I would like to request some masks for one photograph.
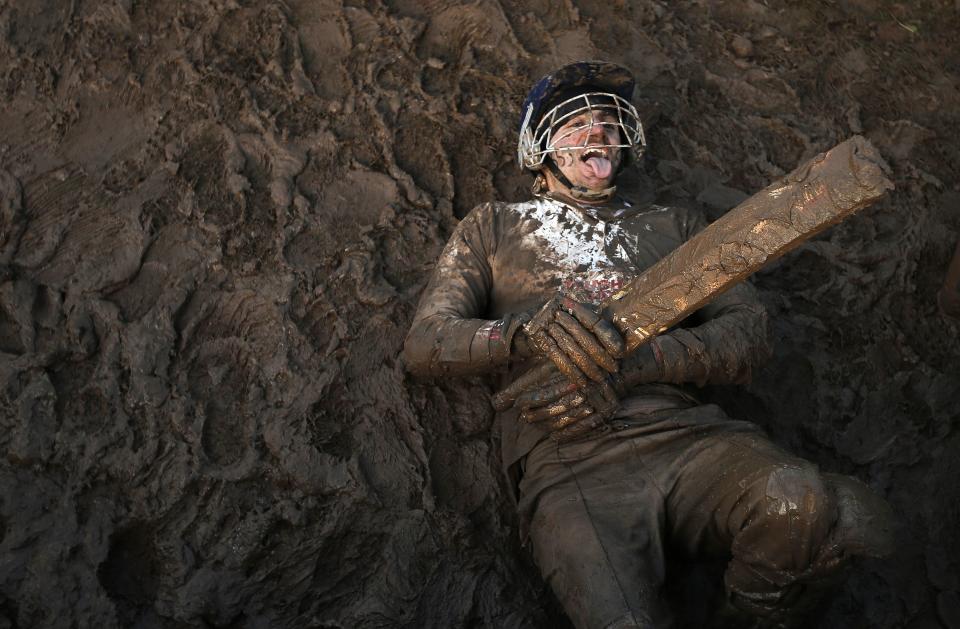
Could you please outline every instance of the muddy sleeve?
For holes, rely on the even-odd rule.
[[[491,259],[496,250],[497,232],[495,207],[487,203],[475,209],[460,222],[443,251],[422,297],[404,345],[403,358],[408,370],[416,376],[468,375],[486,372],[509,362],[512,339],[523,322],[522,318],[508,315],[501,319],[492,320],[481,318],[486,309],[492,285]]]
[[[651,345],[660,363],[663,381],[677,383],[694,383],[700,386],[707,384],[741,384],[749,382],[753,370],[765,361],[770,353],[766,310],[760,302],[756,290],[748,281],[744,281],[719,296],[692,316],[688,323],[693,323],[693,327],[679,327],[655,338]],[[700,216],[692,214],[683,225],[687,239],[707,225]]]

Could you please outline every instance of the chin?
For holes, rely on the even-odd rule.
[[[594,192],[602,191],[612,186],[614,181],[613,176],[609,179],[603,180],[595,180],[580,182],[575,184]]]

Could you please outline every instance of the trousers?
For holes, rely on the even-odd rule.
[[[731,419],[716,405],[703,405],[611,421],[611,429],[585,440],[564,444],[544,440],[523,460],[519,499],[520,516],[529,522],[529,537],[535,561],[577,629],[654,628],[671,627],[673,616],[662,599],[668,545],[692,556],[729,556],[723,584],[730,603],[757,616],[788,615],[808,591],[838,578],[852,557],[887,555],[892,545],[890,508],[866,486],[849,477],[822,474],[816,465],[793,455],[771,442],[756,424]]]

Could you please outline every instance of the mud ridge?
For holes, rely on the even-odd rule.
[[[569,59],[602,57],[634,70],[651,151],[625,184],[650,199],[702,208],[713,219],[806,159],[856,133],[868,136],[891,164],[897,189],[888,199],[806,245],[760,274],[756,281],[773,320],[775,356],[748,388],[706,392],[732,414],[758,422],[789,447],[829,470],[854,474],[885,495],[898,513],[898,549],[894,560],[860,565],[820,619],[820,627],[960,627],[960,430],[960,323],[938,313],[935,296],[960,232],[960,6],[950,2],[626,1],[205,0],[0,1],[0,454],[0,627],[558,627],[567,623],[517,539],[515,520],[488,427],[492,417],[486,381],[417,383],[408,379],[397,357],[421,290],[453,225],[481,200],[522,200],[530,183],[513,161],[519,104],[532,80]],[[694,568],[670,594],[686,604],[682,626],[701,626],[704,593],[717,586],[709,569]]]

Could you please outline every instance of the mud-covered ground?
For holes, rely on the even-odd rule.
[[[812,155],[857,132],[871,138],[892,165],[897,189],[888,199],[802,248],[756,278],[774,322],[775,357],[749,388],[706,392],[734,414],[764,424],[777,439],[828,469],[854,474],[888,497],[898,516],[896,557],[860,566],[817,624],[822,627],[960,628],[960,323],[938,314],[934,298],[960,230],[960,2],[882,1],[424,0],[0,0],[0,627],[492,627],[557,627],[566,622],[520,545],[490,434],[486,383],[413,383],[396,358],[431,265],[458,218],[483,199],[523,199],[529,182],[513,160],[519,104],[530,82],[564,61],[596,57],[624,63],[636,73],[651,151],[630,182],[639,196],[702,207],[713,218]],[[716,589],[715,568],[683,567],[670,590],[694,626]]]

